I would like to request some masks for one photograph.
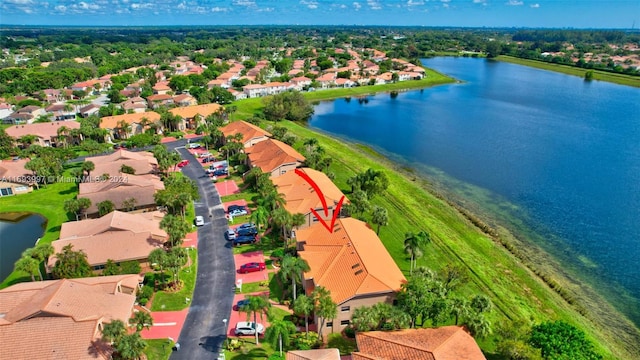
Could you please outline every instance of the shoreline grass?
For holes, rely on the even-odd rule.
[[[536,60],[524,59],[503,55],[501,55],[493,59],[500,61],[512,63],[550,71],[558,72],[583,78],[584,78],[586,71],[593,71],[593,80],[604,81],[624,85],[636,87],[640,87],[640,77],[614,73],[595,69],[585,69],[567,65],[551,63]]]

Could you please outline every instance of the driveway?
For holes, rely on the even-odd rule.
[[[190,308],[182,330],[178,339],[180,346],[179,350],[172,353],[171,359],[208,360],[217,358],[224,340],[226,331],[223,319],[227,319],[230,314],[235,291],[235,268],[232,250],[230,245],[225,239],[223,235],[228,223],[218,194],[213,184],[196,160],[184,147],[186,140],[180,140],[166,144],[169,150],[177,150],[184,159],[190,160],[189,164],[182,168],[183,174],[191,178],[199,185],[200,200],[195,203],[195,213],[205,218],[205,225],[198,228],[198,249],[199,257],[196,284]]]

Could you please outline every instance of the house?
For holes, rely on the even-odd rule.
[[[171,95],[165,94],[158,94],[154,95],[151,95],[147,97],[148,105],[150,108],[155,109],[162,106],[169,106],[173,104],[173,98]]]
[[[60,239],[52,242],[55,253],[60,253],[65,246],[72,245],[75,251],[82,250],[87,256],[87,261],[94,271],[100,273],[109,259],[117,263],[129,261],[138,261],[143,271],[151,269],[147,259],[150,252],[157,248],[162,248],[168,239],[167,233],[160,228],[160,222],[165,214],[158,211],[143,213],[131,213],[114,211],[99,218],[63,223],[61,227]],[[55,255],[49,258],[46,268],[47,272],[51,272],[57,260]]]
[[[91,205],[86,211],[87,216],[93,217],[98,216],[99,210],[97,205],[101,202],[109,200],[113,203],[116,210],[126,210],[129,206],[128,202],[133,200],[135,204],[135,209],[143,211],[148,210],[155,209],[156,205],[154,195],[158,190],[164,189],[164,185],[158,176],[150,174],[142,175],[133,175],[122,173],[116,175],[112,175],[109,179],[102,181],[86,182],[80,183],[78,198],[87,198],[91,201]]]
[[[136,152],[120,149],[108,155],[90,157],[86,158],[86,161],[90,161],[94,163],[95,168],[92,172],[96,177],[105,174],[112,176],[120,176],[122,166],[127,166],[133,168],[135,175],[156,174],[158,170],[158,164],[157,160],[151,152],[142,151]]]
[[[65,135],[61,133],[58,133],[59,129],[65,128],[69,131],[75,129],[80,129],[80,123],[75,121],[65,121],[63,122],[56,122],[38,123],[15,125],[8,127],[5,131],[6,133],[17,141],[22,137],[27,135],[31,135],[35,136],[35,144],[45,147],[51,146],[56,147],[63,144],[63,136],[66,137],[66,143],[71,143],[75,140],[69,132]]]
[[[419,360],[487,360],[472,336],[459,326],[443,326],[445,327],[424,329],[426,328],[407,329],[395,331],[376,331],[355,333],[358,351],[351,354],[353,360],[368,360],[372,359],[383,360],[402,360],[406,359]]]
[[[356,84],[352,80],[343,78],[339,78],[335,80],[335,83],[336,87],[340,87],[347,88],[352,87]]]
[[[181,107],[198,105],[197,101],[194,97],[189,94],[182,94],[173,97],[173,103]]]
[[[128,113],[130,112],[141,113],[145,112],[147,109],[147,101],[141,97],[135,96],[120,104],[120,107]]]
[[[0,197],[7,196],[16,195],[31,192],[34,180],[32,171],[25,169],[25,166],[29,159],[19,159],[17,160],[0,160]]]
[[[40,100],[50,104],[61,102],[65,99],[61,91],[56,89],[46,89],[39,92],[34,93],[34,96],[38,96]]]
[[[243,121],[234,121],[218,129],[223,133],[225,139],[222,141],[226,141],[226,138],[230,136],[234,136],[237,134],[241,134],[242,136],[241,142],[243,143],[245,148],[251,147],[259,142],[267,140],[271,134],[259,127],[250,123]]]
[[[251,84],[243,86],[243,91],[247,96],[249,98],[259,97],[278,94],[289,90],[294,89],[295,85],[291,83],[287,82],[272,82],[265,84]]]
[[[326,349],[322,349],[300,350],[291,350],[286,353],[285,360],[339,360],[341,359],[339,351],[337,348],[330,348]]]
[[[4,119],[6,118],[13,113],[13,109],[14,109],[12,105],[4,102],[0,102],[0,119]]]
[[[320,84],[321,88],[327,88],[331,87],[335,85],[336,75],[335,73],[327,73],[315,79]]]
[[[269,139],[258,143],[244,150],[247,155],[247,162],[250,167],[259,167],[264,173],[270,173],[273,179],[289,171],[293,171],[297,168],[302,166],[306,158],[290,146],[277,140]]]
[[[309,263],[310,271],[304,273],[303,285],[307,293],[312,292],[315,287],[322,286],[330,292],[332,299],[338,306],[337,316],[333,319],[328,319],[322,333],[340,332],[349,325],[354,309],[363,306],[369,306],[382,302],[392,303],[397,293],[406,279],[374,231],[370,229],[366,223],[353,218],[343,218],[336,221],[330,234],[322,223],[316,223],[309,227],[296,232],[298,255]]]
[[[239,100],[246,99],[247,97],[247,95],[243,92],[238,91],[234,89],[231,88],[227,90],[233,95],[235,100]]]
[[[337,205],[343,197],[345,202],[349,202],[344,195],[336,185],[322,172],[308,168],[301,168],[296,171],[291,171],[272,179],[273,184],[277,187],[278,193],[283,194],[286,201],[285,208],[289,213],[293,214],[300,213],[305,215],[306,223],[301,227],[308,227],[319,221],[317,217],[313,214],[312,209],[325,220],[330,222],[337,208]],[[324,199],[320,199],[318,193],[310,183],[303,177],[297,174],[298,171],[311,179],[317,185],[324,196]],[[325,203],[328,209],[327,213],[324,213]]]
[[[154,94],[156,94],[163,95],[173,90],[168,86],[168,81],[158,81],[152,88]]]
[[[145,127],[149,124],[159,122],[161,115],[152,111],[147,111],[149,112],[124,114],[122,115],[108,116],[101,118],[100,128],[107,130],[106,141],[110,142],[114,139],[120,139],[127,138],[132,135],[143,133]],[[124,130],[121,126],[126,123],[130,128]]]
[[[100,106],[92,103],[79,109],[79,113],[81,117],[86,118],[92,115],[97,115],[99,112]]]
[[[101,340],[103,325],[118,319],[126,324],[132,315],[136,292],[140,279],[139,275],[116,275],[96,277],[19,283],[0,290],[0,339],[3,359],[75,359],[80,360],[111,359],[112,346]]]
[[[197,105],[182,107],[174,108],[169,110],[174,116],[178,116],[181,118],[181,122],[178,128],[181,130],[191,129],[195,129],[199,125],[196,121],[196,116],[200,116],[200,121],[204,121],[204,119],[210,115],[225,110],[221,105],[214,103],[210,104]]]
[[[297,77],[290,79],[290,83],[294,84],[296,90],[300,91],[301,90],[305,87],[311,85],[312,81],[311,79],[304,76],[299,76],[301,77]]]
[[[3,123],[8,124],[12,124],[25,123],[29,124],[33,122],[37,117],[46,115],[46,111],[42,108],[34,105],[30,105],[22,108],[16,111],[3,119]]]
[[[207,83],[208,89],[210,89],[214,87],[230,88],[230,82],[226,79],[221,79],[220,78],[211,80]]]
[[[73,120],[76,118],[76,114],[72,106],[62,103],[52,104],[45,108],[46,113],[49,114],[54,121],[58,121]]]

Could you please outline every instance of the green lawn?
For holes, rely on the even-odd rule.
[[[47,219],[46,228],[40,242],[49,243],[58,239],[61,223],[76,219],[74,215],[68,214],[64,211],[63,205],[66,200],[74,198],[78,192],[76,183],[61,183],[48,184],[46,187],[41,186],[40,189],[34,189],[32,193],[3,197],[0,198],[0,208],[2,212],[32,212],[40,214]],[[0,288],[4,288],[19,282],[30,281],[30,277],[25,273],[12,272],[0,285]],[[80,165],[78,164],[69,166],[65,166],[65,175],[69,176],[69,169]]]
[[[183,268],[180,272],[179,279],[183,282],[183,286],[178,292],[158,291],[155,295],[152,304],[151,311],[177,311],[187,308],[191,302],[184,300],[187,298],[192,299],[196,280],[197,270],[197,264],[198,258],[197,251],[193,249],[189,249],[189,255],[192,262],[191,266]]]
[[[164,339],[150,339],[146,340],[147,346],[144,351],[145,355],[146,355],[148,360],[168,360],[172,352],[172,348],[174,344],[174,342]]]
[[[635,76],[623,74],[619,74],[595,69],[585,69],[567,65],[551,63],[542,61],[525,59],[509,56],[502,55],[495,58],[496,60],[518,64],[542,69],[552,71],[559,72],[570,75],[578,76],[584,78],[587,71],[593,71],[593,80],[605,81],[629,86],[640,87],[640,76]]]

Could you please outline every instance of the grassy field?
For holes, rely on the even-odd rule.
[[[578,76],[584,78],[586,72],[591,69],[584,69],[572,66],[551,63],[540,61],[519,58],[502,55],[495,58],[496,60],[523,65],[551,71],[559,72],[570,75]],[[631,86],[640,87],[640,77],[614,73],[598,70],[593,70],[593,79],[596,80],[610,82],[618,84]]]
[[[147,343],[147,348],[145,348],[144,352],[148,360],[168,360],[172,352],[173,342],[166,339],[149,339],[144,341]]]
[[[62,182],[47,185],[46,187],[41,186],[40,189],[36,189],[31,193],[13,196],[0,197],[0,208],[2,212],[32,212],[40,214],[47,219],[46,229],[40,241],[44,243],[49,243],[58,239],[60,231],[61,224],[74,219],[64,211],[63,205],[66,200],[74,198],[78,192],[76,183],[66,183]],[[0,285],[0,289],[19,282],[30,281],[30,277],[25,273],[21,273],[13,271]],[[65,167],[65,175],[69,176],[69,170],[75,166],[80,166],[78,164]]]

